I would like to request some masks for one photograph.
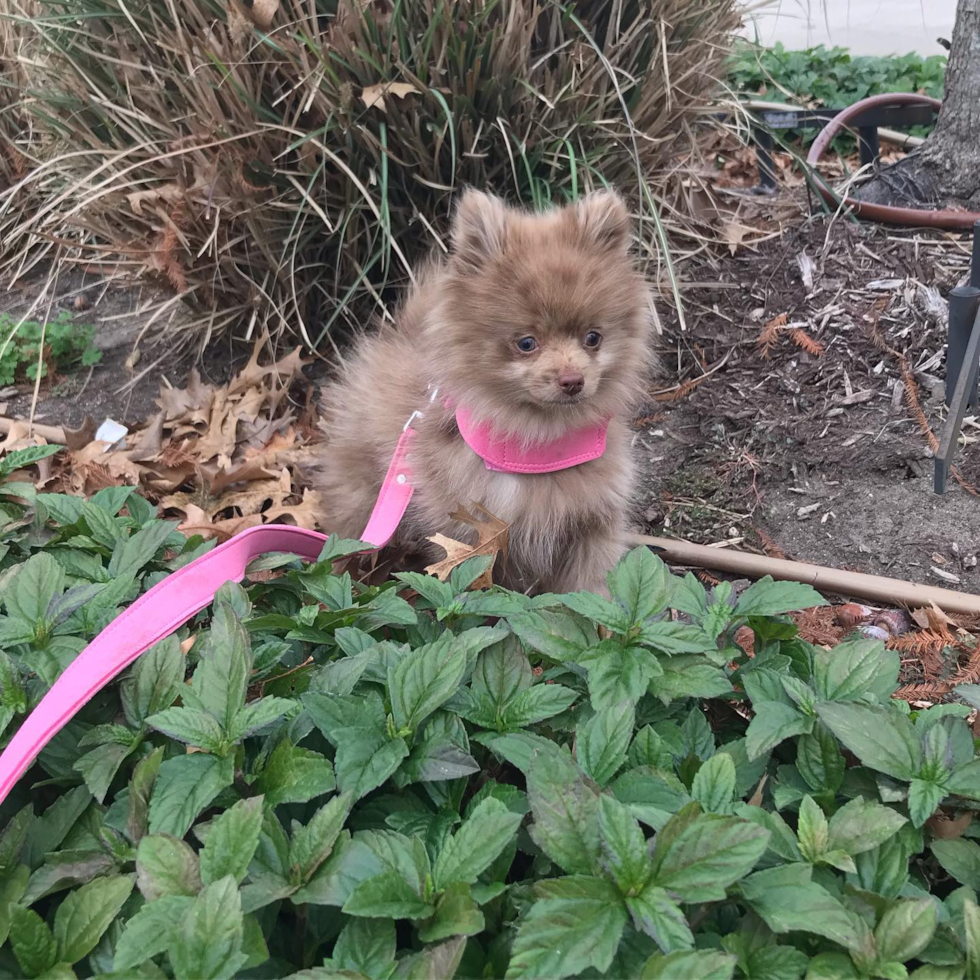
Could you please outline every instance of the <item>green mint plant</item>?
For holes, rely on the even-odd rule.
[[[898,655],[858,636],[827,650],[802,641],[788,613],[825,602],[808,586],[762,580],[736,596],[727,582],[707,591],[693,576],[677,577],[647,548],[630,552],[609,576],[609,595],[522,596],[499,589],[468,591],[487,563],[473,558],[444,583],[408,572],[379,587],[360,584],[343,566],[364,544],[333,537],[310,566],[281,554],[253,563],[280,574],[220,589],[211,607],[147,653],[60,732],[0,809],[0,976],[53,977],[525,978],[964,978],[980,975],[980,846],[969,817],[980,805],[980,766],[967,718],[980,690],[965,684],[955,702],[916,711],[891,698],[898,684]],[[110,488],[87,501],[0,482],[0,718],[3,742],[88,640],[134,597],[213,545],[180,534],[129,488]]]

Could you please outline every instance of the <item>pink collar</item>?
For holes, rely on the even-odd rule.
[[[475,424],[469,411],[460,405],[455,412],[458,429],[466,444],[483,459],[488,470],[512,473],[533,474],[549,473],[566,469],[600,458],[605,450],[608,421],[594,426],[574,430],[550,442],[527,445],[517,436],[503,436],[493,430],[491,424]]]

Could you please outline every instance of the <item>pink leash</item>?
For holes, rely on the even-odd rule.
[[[215,549],[194,560],[150,589],[119,615],[71,663],[22,724],[0,756],[0,803],[4,800],[41,751],[91,697],[153,645],[163,639],[210,603],[219,587],[227,581],[241,582],[250,561],[268,552],[288,552],[312,561],[317,558],[327,537],[319,532],[286,525],[265,525],[247,529]],[[413,415],[399,440],[380,493],[361,540],[379,549],[391,540],[407,508],[414,491],[406,458],[414,430],[410,428]]]

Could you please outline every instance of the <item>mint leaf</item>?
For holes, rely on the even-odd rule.
[[[128,971],[169,949],[177,932],[180,923],[193,901],[190,897],[178,895],[167,895],[146,904],[126,922],[124,930],[116,945],[113,966],[115,972]]]
[[[879,962],[892,961],[902,963],[915,959],[926,947],[932,939],[936,926],[936,906],[931,899],[898,902],[885,912],[874,932]]]
[[[172,635],[154,645],[139,658],[121,683],[120,692],[127,723],[133,727],[139,727],[150,716],[169,708],[180,692],[184,674],[184,660],[177,637]]]
[[[201,753],[172,757],[161,764],[152,792],[149,809],[149,829],[151,834],[169,834],[176,838],[182,838],[201,812],[211,803],[221,790],[231,785],[234,778],[234,759],[230,756],[222,758]]]
[[[306,826],[296,829],[293,833],[288,859],[291,869],[295,869],[301,881],[307,882],[319,867],[330,855],[347,818],[352,802],[351,793],[344,793],[335,797],[317,811]]]
[[[576,691],[558,684],[539,684],[521,691],[505,704],[500,712],[501,720],[505,728],[522,728],[542,721],[564,711],[572,705],[579,695]]]
[[[534,818],[530,831],[532,839],[557,864],[570,874],[589,874],[599,868],[598,795],[583,780],[571,760],[563,754],[533,756],[527,776],[528,796]]]
[[[735,615],[741,618],[774,616],[828,604],[826,599],[812,587],[801,583],[786,581],[774,581],[771,576],[766,576],[747,588],[740,596],[735,608]]]
[[[125,832],[135,846],[147,832],[148,824],[149,802],[155,780],[159,770],[165,749],[161,746],[146,755],[135,767],[130,783]]]
[[[798,770],[814,792],[836,793],[842,784],[845,768],[845,762],[835,738],[822,723],[817,723],[811,732],[801,735],[797,743],[796,765]]]
[[[664,889],[651,884],[636,896],[628,896],[625,901],[635,927],[655,941],[660,948],[666,953],[682,950],[692,949],[694,945],[694,937],[683,911]]]
[[[475,883],[481,874],[488,868],[515,836],[523,816],[509,810],[505,804],[493,798],[486,798],[472,810],[459,828],[444,844],[433,866],[432,874],[435,887],[440,890],[454,882]]]
[[[597,712],[576,732],[576,753],[578,762],[585,773],[601,786],[606,785],[625,764],[629,743],[633,733],[635,718],[633,703],[625,701]]]
[[[826,937],[849,949],[857,951],[863,948],[868,938],[868,927],[860,917],[847,909],[823,887],[811,881],[812,870],[809,865],[793,864],[757,872],[744,879],[740,886],[742,897],[773,931],[779,934],[798,930]]]
[[[419,937],[424,943],[435,942],[453,936],[472,936],[481,933],[485,926],[485,920],[471,894],[470,885],[457,881],[447,887],[437,901],[435,913],[430,920],[420,926]]]
[[[691,795],[701,806],[704,811],[720,814],[730,814],[733,807],[736,785],[736,768],[731,756],[723,752],[720,752],[703,763],[695,775],[691,788]]]
[[[62,902],[55,915],[53,932],[58,948],[58,961],[74,964],[88,955],[95,947],[119,912],[131,893],[134,885],[134,875],[98,878],[69,893]]]
[[[61,451],[64,447],[60,445],[50,444],[41,446],[30,446],[7,452],[0,462],[0,478],[5,477],[21,468],[32,465]]]
[[[892,808],[858,797],[837,810],[829,820],[829,835],[828,848],[839,849],[852,856],[871,850],[895,835],[908,820]]]
[[[945,840],[935,840],[930,845],[930,849],[945,871],[962,884],[976,891],[980,891],[980,845],[973,841],[963,838]]]
[[[52,968],[57,961],[58,946],[51,930],[36,912],[13,903],[10,907],[10,928],[9,941],[16,960],[27,977],[35,977]]]
[[[178,522],[153,521],[127,538],[119,540],[115,547],[107,569],[109,576],[113,578],[133,577],[157,555],[178,525]]]
[[[136,746],[129,744],[109,743],[98,746],[82,756],[74,763],[73,768],[81,774],[89,790],[98,802],[102,803],[120,767]]]
[[[681,825],[682,816],[676,816],[658,836],[654,853],[654,883],[679,896],[685,903],[724,900],[727,887],[747,874],[754,866],[766,849],[770,836],[768,831],[752,823],[735,818],[703,814],[695,817],[676,834],[672,834],[671,824]]]
[[[603,867],[624,897],[638,896],[644,889],[653,872],[653,864],[648,843],[640,826],[628,807],[614,798],[607,795],[599,797],[598,815]]]
[[[237,884],[243,881],[258,844],[263,818],[263,798],[259,796],[238,802],[215,819],[212,824],[200,856],[200,873],[203,884],[208,885],[230,874]]]
[[[230,980],[249,958],[242,952],[244,927],[240,897],[234,880],[229,876],[207,886],[185,912],[169,952],[169,956],[176,980]]]
[[[403,738],[388,739],[385,735],[367,733],[361,729],[341,730],[346,735],[339,744],[334,762],[338,787],[342,792],[350,793],[355,801],[383,784],[396,770],[409,753],[408,745]]]
[[[817,863],[829,848],[829,825],[825,815],[819,806],[808,794],[801,802],[798,820],[797,834],[799,842],[799,849],[804,859],[812,863]]]
[[[800,713],[796,707],[774,701],[765,701],[753,704],[756,714],[746,730],[745,743],[749,760],[754,760],[768,754],[785,739],[811,731],[814,721]]]
[[[829,650],[819,650],[814,654],[813,671],[813,682],[821,699],[829,701],[851,701],[873,693],[880,701],[886,701],[898,685],[900,658],[896,651],[886,650],[881,641],[857,638],[848,640]]]
[[[226,736],[219,722],[211,715],[202,710],[184,707],[169,707],[163,711],[152,715],[145,719],[146,724],[173,739],[212,752],[218,752],[225,746]]]
[[[395,963],[396,943],[395,925],[391,922],[379,919],[352,918],[345,925],[335,943],[331,958],[333,965],[338,969],[350,970],[375,980],[388,973]]]
[[[4,600],[8,614],[15,619],[35,629],[42,627],[48,622],[48,611],[54,599],[64,591],[65,573],[62,567],[48,554],[41,552],[34,555],[24,562],[4,590]]]
[[[218,600],[213,607],[211,628],[207,638],[206,648],[194,673],[190,687],[194,703],[189,698],[188,692],[184,691],[183,698],[185,705],[203,710],[212,715],[226,732],[231,731],[235,716],[244,704],[251,666],[248,635],[230,603]]]
[[[561,603],[570,609],[591,621],[599,624],[617,633],[625,634],[633,624],[630,614],[619,605],[602,598],[591,593],[577,592],[560,596]]]
[[[647,547],[637,547],[627,553],[607,576],[612,596],[625,608],[631,624],[639,624],[666,610],[671,594],[671,574],[666,564]]]
[[[361,883],[378,874],[382,866],[376,855],[360,840],[352,840],[347,830],[340,833],[330,856],[318,869],[308,883],[294,892],[293,899],[295,903],[306,903],[341,907]]]
[[[574,661],[589,647],[595,644],[596,636],[585,631],[575,617],[570,612],[550,613],[532,611],[509,617],[508,622],[514,632],[527,647],[538,652],[551,659],[559,662]]]
[[[303,803],[331,792],[336,784],[333,767],[329,759],[312,750],[296,746],[287,739],[283,739],[272,752],[264,768],[254,785],[256,790],[264,795],[267,805],[276,806],[282,803]]]
[[[717,657],[719,652],[713,637],[709,636],[700,626],[665,620],[645,624],[640,631],[638,637],[639,642],[667,655],[692,654],[704,654],[710,657]]]
[[[422,899],[418,893],[396,872],[389,870],[367,880],[358,885],[343,906],[343,912],[349,915],[375,918],[412,919],[424,919],[430,917],[435,911],[435,907]]]
[[[731,980],[737,963],[737,957],[718,951],[708,950],[673,952],[668,955],[654,955],[646,963],[640,975],[640,980],[707,980]]]
[[[965,897],[963,904],[963,922],[966,951],[966,973],[968,977],[980,976],[980,909],[971,897]]]
[[[593,708],[598,712],[626,701],[637,702],[646,692],[651,679],[664,671],[652,652],[638,646],[625,646],[613,639],[601,642],[578,658],[580,663],[587,668],[589,692]]]
[[[522,691],[531,687],[533,680],[531,666],[517,638],[512,636],[507,640],[496,644],[481,652],[478,656],[471,683],[472,690],[489,698],[498,710],[514,698]]]
[[[227,732],[232,741],[239,742],[281,718],[298,706],[294,700],[271,696],[266,696],[245,704],[235,715]]]
[[[159,835],[147,835],[140,841],[136,856],[137,882],[140,890],[148,902],[166,895],[195,896],[201,888],[201,876],[198,856],[188,844],[171,836]]]
[[[394,723],[399,731],[415,732],[426,718],[452,696],[461,683],[467,662],[465,646],[448,631],[435,642],[418,648],[405,655],[388,673],[388,687]]]
[[[424,598],[435,608],[446,607],[452,604],[455,598],[455,593],[448,583],[442,582],[432,576],[417,572],[398,572],[393,577],[404,583]]]
[[[557,980],[582,973],[590,968],[603,973],[609,969],[627,922],[627,913],[615,888],[609,883],[594,877],[573,877],[537,883],[537,898],[520,922],[505,976],[509,980],[517,980],[546,977]]]
[[[913,778],[910,784],[908,802],[910,818],[914,827],[921,828],[937,809],[946,795],[945,786],[928,780]]]
[[[910,720],[893,709],[848,702],[837,703],[823,702],[817,709],[820,718],[840,741],[867,766],[898,779],[909,781],[921,766],[921,751],[918,737]]]

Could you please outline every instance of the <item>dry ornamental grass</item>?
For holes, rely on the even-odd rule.
[[[0,237],[0,276],[24,276],[55,255],[108,273],[153,274],[167,281],[199,313],[183,340],[199,343],[230,329],[247,336],[294,334],[313,348],[329,348],[335,337],[387,310],[392,288],[411,277],[411,265],[429,248],[445,248],[445,223],[455,191],[466,184],[490,189],[534,207],[567,200],[606,182],[623,187],[641,216],[641,245],[663,283],[673,283],[665,229],[685,211],[677,162],[695,146],[695,122],[708,103],[737,18],[734,0],[588,0],[571,6],[532,0],[409,0],[401,3],[310,0],[186,0],[0,0]]]

